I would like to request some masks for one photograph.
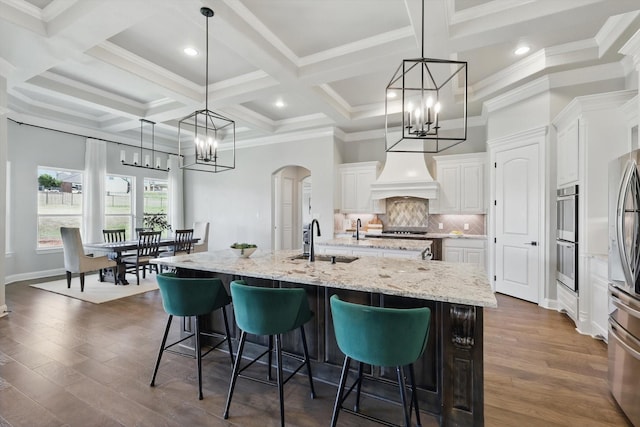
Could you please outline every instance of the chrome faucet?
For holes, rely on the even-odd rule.
[[[359,218],[357,218],[356,225],[356,240],[359,240],[359,230],[361,226],[361,219]]]
[[[320,237],[321,235],[320,227],[319,223],[317,219],[313,219],[310,226],[309,231],[309,244],[310,248],[309,253],[309,262],[314,262],[315,260],[314,241],[314,235],[313,231],[314,227],[314,224],[317,225],[317,236]]]

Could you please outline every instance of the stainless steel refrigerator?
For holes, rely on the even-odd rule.
[[[609,384],[612,395],[634,426],[640,426],[640,169],[640,149],[610,162],[609,167],[609,275],[609,307],[608,338]]]

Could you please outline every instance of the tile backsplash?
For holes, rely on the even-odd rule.
[[[384,230],[391,230],[398,229],[403,230],[426,231],[433,233],[449,233],[455,230],[460,231],[466,234],[482,235],[486,234],[486,215],[457,215],[449,214],[445,215],[435,214],[428,215],[429,201],[424,199],[399,197],[386,199],[386,214],[377,215],[383,224]],[[354,229],[356,218],[361,218],[363,226],[376,216],[371,214],[350,215],[340,214],[334,214],[334,232],[343,232],[347,229]],[[468,230],[464,229],[465,224],[469,225]],[[438,228],[441,223],[443,228]]]
[[[379,217],[386,227],[428,227],[428,200],[416,198],[405,198],[399,197],[397,198],[388,198],[386,202],[386,214]]]
[[[445,215],[433,214],[428,217],[428,232],[435,233],[449,233],[454,230],[461,231],[465,234],[482,235],[486,234],[485,220],[486,216],[484,215],[455,215],[449,214]],[[469,228],[468,230],[464,230],[464,224],[468,224]],[[443,228],[439,230],[439,224],[442,223]]]

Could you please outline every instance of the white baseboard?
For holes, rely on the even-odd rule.
[[[558,305],[557,300],[553,299],[550,299],[544,298],[539,305],[541,307],[547,309],[554,310],[558,311]]]
[[[5,280],[5,284],[9,284],[20,281],[38,279],[64,275],[66,272],[64,268],[57,269],[41,271],[25,273],[7,276],[6,276]]]
[[[0,318],[7,316],[9,314],[8,307],[6,304],[1,306],[0,307]]]

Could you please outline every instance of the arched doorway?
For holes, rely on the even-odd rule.
[[[272,175],[272,241],[274,250],[302,248],[302,231],[303,225],[311,222],[311,178],[309,169],[299,166],[287,166],[275,171]]]

